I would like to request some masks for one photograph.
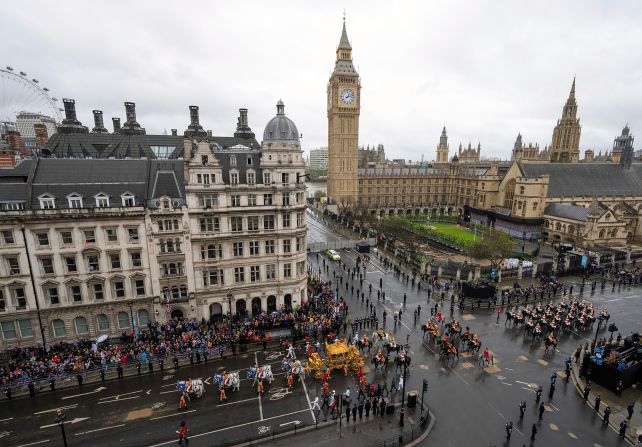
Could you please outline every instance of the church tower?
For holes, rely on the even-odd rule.
[[[336,52],[336,60],[334,69],[327,85],[328,149],[328,176],[327,183],[329,203],[343,206],[355,205],[358,198],[358,145],[360,102],[360,78],[352,63],[352,49],[347,35],[344,17],[342,33]]]
[[[557,124],[554,129],[551,145],[549,149],[551,154],[550,158],[552,162],[566,162],[577,163],[579,160],[579,144],[581,129],[577,116],[577,104],[575,96],[575,78],[574,78],[569,96],[563,109],[562,118],[558,120]]]
[[[440,138],[440,142],[436,150],[436,164],[446,164],[449,162],[448,157],[449,148],[448,145],[448,139],[446,129],[444,125]]]

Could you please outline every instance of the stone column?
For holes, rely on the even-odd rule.
[[[501,268],[499,268],[497,272],[498,278],[498,283],[501,283],[502,281]]]
[[[538,263],[537,262],[533,262],[533,278],[535,278],[537,274]]]
[[[521,261],[520,262],[518,265],[517,279],[520,280],[523,278],[523,265]]]
[[[474,279],[479,279],[481,276],[481,267],[476,265],[474,275]]]
[[[456,275],[456,280],[459,281],[461,277],[461,269],[459,268],[457,268]]]
[[[438,278],[441,278],[442,274],[442,267],[440,264],[438,268],[438,272],[437,274]]]
[[[432,264],[431,266],[430,264],[426,266],[426,273],[429,277],[431,275],[432,271]]]
[[[469,270],[468,277],[468,281],[472,281],[473,279],[473,271],[471,270]]]

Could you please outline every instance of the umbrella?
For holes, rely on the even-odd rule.
[[[108,339],[108,335],[102,335],[96,339],[96,343],[98,344],[103,342],[107,340]]]

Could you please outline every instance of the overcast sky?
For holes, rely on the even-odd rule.
[[[220,136],[233,134],[239,107],[249,108],[249,123],[260,141],[265,124],[275,113],[277,99],[284,100],[286,114],[298,125],[304,150],[327,145],[326,84],[333,65],[345,7],[354,61],[362,80],[360,144],[384,144],[389,158],[434,159],[442,125],[447,126],[452,154],[460,142],[482,143],[482,156],[508,158],[518,131],[526,141],[547,145],[570,89],[573,76],[577,74],[577,96],[582,127],[581,149],[607,150],[628,121],[634,135],[642,135],[642,2],[638,1],[399,1],[267,1],[205,2],[180,1],[36,2],[22,0],[5,6],[0,17],[3,40],[1,63],[35,76],[59,98],[75,98],[80,121],[92,128],[91,109],[102,109],[109,129],[112,115],[124,118],[124,101],[136,102],[138,120],[149,134],[177,128],[183,132],[189,121],[188,105],[200,105],[202,126]]]

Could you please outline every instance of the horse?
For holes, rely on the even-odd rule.
[[[179,380],[177,383],[177,390],[181,393],[187,393],[188,397],[193,398],[191,397],[201,398],[205,391],[204,382],[200,379],[194,379],[191,381],[191,385],[188,390],[187,381],[183,380]]]
[[[250,366],[252,367],[248,368],[247,375],[248,378],[254,379],[253,384],[257,382],[257,380],[268,380],[269,383],[272,383],[273,379],[273,374],[271,370],[271,365],[266,365],[262,367]]]
[[[376,356],[372,358],[371,362],[375,367],[375,371],[377,371],[379,367],[380,366],[381,366],[381,370],[383,370],[387,367],[388,363],[388,357],[383,355],[380,359],[378,356]]]
[[[240,391],[240,381],[239,372],[232,372],[227,374],[227,377],[224,379],[223,375],[219,374],[213,374],[213,382],[220,386],[222,384],[227,388],[231,387],[233,391]]]
[[[294,375],[298,377],[305,376],[305,369],[299,360],[293,361],[292,362],[284,359],[282,366],[283,370]]]
[[[553,348],[552,349],[553,354],[554,353],[556,349],[558,342],[556,338],[554,337],[552,333],[546,337],[546,338],[544,342],[545,346],[545,353],[548,353],[549,349]]]
[[[407,369],[410,365],[411,361],[410,355],[409,357],[407,354],[403,356],[403,360],[401,355],[396,355],[394,359],[394,361],[397,370],[405,366]]]

